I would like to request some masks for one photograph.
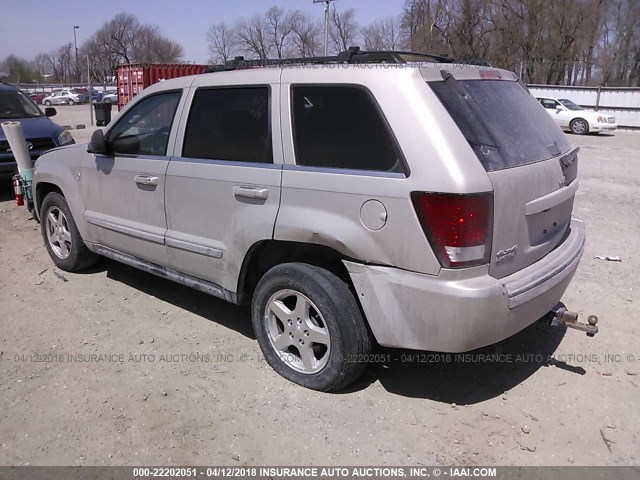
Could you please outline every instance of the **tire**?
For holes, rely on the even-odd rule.
[[[366,359],[372,348],[372,340],[357,303],[346,283],[327,270],[303,263],[286,263],[274,267],[261,278],[254,293],[252,303],[252,321],[255,334],[266,360],[275,371],[288,380],[310,389],[328,392],[342,389],[360,377],[367,367]]]
[[[75,102],[74,101],[73,99],[68,99],[67,103],[68,103],[69,106],[73,106]]]
[[[47,195],[43,200],[40,212],[41,226],[41,234],[49,255],[56,266],[64,271],[77,272],[94,264],[99,257],[88,249],[80,235],[65,198],[60,194],[53,192]]]
[[[51,106],[51,101],[47,100],[43,103],[47,106]]]
[[[589,131],[589,125],[587,121],[581,118],[575,118],[570,123],[570,129],[573,134],[580,135],[586,135]]]

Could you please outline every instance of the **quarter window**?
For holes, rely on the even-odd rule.
[[[201,89],[196,92],[187,125],[183,150],[183,157],[212,159],[244,162],[273,163],[273,157],[269,116],[269,87],[244,87],[235,88]]]
[[[396,142],[370,93],[361,87],[351,86],[293,86],[293,120],[296,161],[298,165],[345,169],[391,172],[404,172],[403,164],[400,152]]]
[[[109,142],[111,149],[114,154],[165,156],[166,154],[169,135],[181,93],[176,91],[154,95],[143,100],[126,113],[109,134]]]

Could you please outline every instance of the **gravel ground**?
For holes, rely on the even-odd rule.
[[[502,343],[479,352],[512,355],[509,362],[486,362],[479,356],[459,362],[429,354],[407,361],[407,352],[386,350],[395,360],[373,365],[361,381],[342,394],[320,394],[288,383],[265,364],[251,330],[249,311],[105,259],[87,273],[73,274],[56,272],[43,246],[37,225],[24,208],[15,206],[8,180],[0,186],[0,401],[0,465],[272,464],[412,465],[638,465],[640,461],[640,417],[636,411],[640,394],[640,344],[637,247],[640,230],[640,133],[618,132],[612,135],[570,137],[580,147],[580,187],[574,213],[586,221],[588,238],[586,254],[563,300],[573,311],[599,316],[601,332],[593,339],[579,332],[533,326]],[[89,123],[85,106],[59,107],[58,124]],[[595,255],[618,255],[623,262],[598,261]],[[78,141],[89,139],[91,129],[73,131]]]

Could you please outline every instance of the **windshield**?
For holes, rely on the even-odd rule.
[[[577,110],[584,110],[584,109],[570,100],[566,99],[558,99],[559,102],[567,108],[567,109],[576,111]]]
[[[517,82],[494,80],[458,80],[450,77],[445,81],[430,82],[430,86],[456,123],[487,171],[494,171],[542,161],[568,151],[570,147],[565,135],[535,99]]]
[[[0,90],[0,118],[5,119],[31,118],[41,116],[41,112],[32,100],[28,96],[17,90]]]

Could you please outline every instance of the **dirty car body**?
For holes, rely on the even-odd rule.
[[[46,223],[44,203],[52,193],[64,197],[85,249],[191,286],[237,304],[251,302],[254,330],[270,364],[282,375],[307,387],[325,390],[340,388],[362,371],[336,363],[334,355],[370,351],[369,334],[384,346],[459,353],[492,344],[520,331],[555,308],[575,272],[585,246],[583,222],[571,217],[577,180],[577,151],[538,103],[510,72],[459,65],[423,65],[407,68],[363,68],[354,64],[343,68],[267,68],[213,73],[168,80],[144,90],[91,145],[52,150],[37,162],[33,188],[41,219]],[[331,377],[334,367],[343,377]]]

